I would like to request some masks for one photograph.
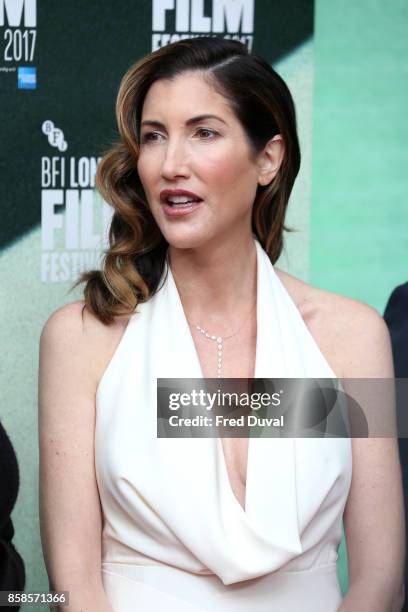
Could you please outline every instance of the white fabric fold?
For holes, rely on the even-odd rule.
[[[199,575],[215,575],[227,586],[278,571],[308,571],[316,567],[332,567],[337,558],[337,548],[340,540],[342,515],[351,480],[351,440],[249,438],[245,511],[231,489],[220,438],[157,439],[156,403],[158,378],[203,378],[200,362],[170,267],[165,284],[151,300],[138,306],[98,386],[95,440],[95,461],[98,484],[105,521],[103,535],[103,560],[105,564],[165,565]],[[255,239],[257,254],[257,335],[255,378],[293,377],[336,378],[309,331],[292,299],[281,282],[260,243]],[[338,601],[338,591],[332,596]]]

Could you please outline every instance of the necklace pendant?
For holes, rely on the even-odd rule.
[[[218,347],[220,350],[218,350],[217,363],[217,377],[220,378],[221,378],[222,361],[222,344],[219,344]]]
[[[198,324],[194,324],[197,330],[201,333],[207,338],[217,343],[217,374],[218,378],[221,378],[222,365],[223,343],[225,339],[229,339],[237,335],[237,334],[243,326],[243,325],[248,319],[257,302],[255,301],[249,312],[248,317],[244,322],[238,329],[238,330],[224,338],[220,336],[212,335],[203,328],[201,328]],[[191,325],[194,325],[189,321],[187,322]]]

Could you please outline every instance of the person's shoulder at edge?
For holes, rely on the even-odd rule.
[[[275,271],[297,307],[306,325],[334,371],[340,377],[393,377],[393,370],[391,343],[388,328],[383,318],[375,308],[364,302],[313,286],[275,267]]]
[[[66,304],[60,307],[49,316],[42,329],[40,343],[41,350],[49,350],[72,354],[76,359],[80,359],[89,370],[89,375],[93,377],[95,389],[98,384],[115,350],[119,343],[129,321],[129,316],[117,316],[111,325],[104,324],[92,313],[86,308],[84,300],[78,300]]]

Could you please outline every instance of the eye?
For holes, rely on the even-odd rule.
[[[155,142],[156,140],[157,139],[151,137],[154,136],[161,135],[156,132],[147,132],[143,134],[141,141],[142,143],[149,142]]]
[[[206,128],[198,128],[197,131],[197,133],[201,133],[202,134],[203,132],[211,135],[211,137],[209,138],[203,138],[206,139],[212,139],[218,134],[216,131]]]
[[[214,139],[219,133],[214,130],[206,128],[197,128],[196,133],[200,134],[204,134],[203,139],[208,140]],[[142,135],[141,142],[146,143],[156,142],[159,140],[154,136],[161,136],[161,134],[157,132],[146,132]]]

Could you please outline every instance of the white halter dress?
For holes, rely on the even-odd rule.
[[[245,510],[235,497],[228,476],[221,440],[217,438],[157,438],[157,414],[156,410],[157,378],[203,378],[200,362],[170,267],[164,286],[148,302],[138,305],[98,386],[96,400],[95,466],[104,520],[102,538],[102,577],[105,590],[114,612],[316,612],[335,612],[342,600],[336,569],[337,551],[341,539],[342,517],[351,482],[352,468],[351,440],[347,438],[249,438]],[[292,299],[279,279],[265,251],[255,238],[257,254],[257,333],[255,378],[288,377],[336,378],[309,331]]]

